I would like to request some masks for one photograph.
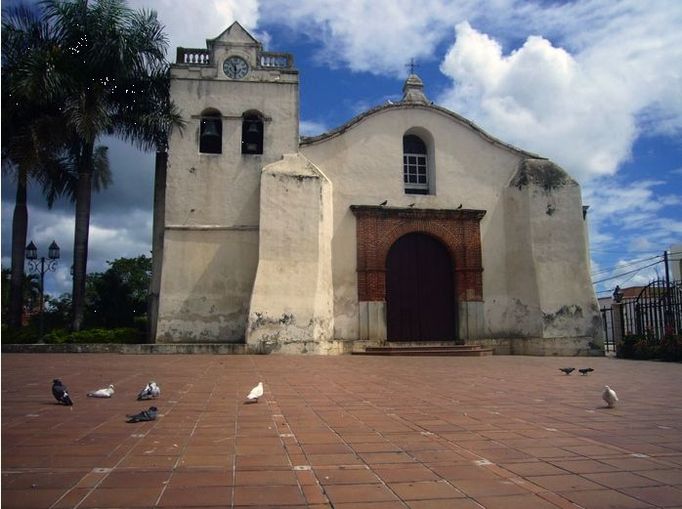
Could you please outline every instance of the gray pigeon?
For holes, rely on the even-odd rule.
[[[592,368],[580,368],[578,371],[583,375],[588,375],[589,373],[594,371],[594,369]]]
[[[158,407],[152,406],[147,410],[143,410],[137,414],[127,415],[128,418],[127,423],[135,423],[139,422],[152,421],[156,419]]]
[[[150,381],[143,390],[142,389],[138,395],[137,400],[147,400],[157,398],[160,394],[160,387],[154,381]]]
[[[56,400],[60,403],[69,406],[73,405],[73,403],[69,396],[67,388],[60,379],[53,379],[52,393]]]
[[[563,368],[558,368],[567,375],[569,375],[576,369],[572,367],[567,367]]]

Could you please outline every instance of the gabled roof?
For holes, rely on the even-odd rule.
[[[542,160],[548,159],[538,155],[518,148],[502,141],[492,136],[469,120],[445,108],[428,101],[423,92],[423,81],[415,74],[410,74],[403,85],[403,97],[401,101],[396,103],[388,102],[370,109],[358,115],[339,127],[316,136],[308,137],[303,136],[300,140],[300,145],[310,145],[322,142],[342,134],[369,117],[390,110],[406,110],[425,109],[449,117],[458,123],[473,130],[483,138],[493,144],[514,152],[527,158]]]
[[[211,48],[216,42],[223,42],[247,44],[260,46],[260,42],[253,37],[238,21],[235,21],[219,35],[212,39],[207,39],[207,48]]]
[[[548,159],[539,155],[526,151],[504,142],[494,137],[486,132],[471,121],[443,107],[433,104],[426,104],[415,102],[400,102],[383,104],[372,108],[358,115],[339,127],[316,136],[301,136],[300,145],[310,145],[322,142],[340,135],[358,124],[368,117],[379,114],[385,111],[394,110],[412,110],[419,109],[432,111],[437,114],[446,116],[458,123],[473,130],[483,138],[493,144],[514,152],[525,157],[535,159]]]

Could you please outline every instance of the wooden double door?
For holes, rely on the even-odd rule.
[[[457,326],[453,263],[447,248],[435,238],[421,233],[410,233],[398,239],[389,250],[386,263],[387,336],[389,341],[439,341],[456,339]]]

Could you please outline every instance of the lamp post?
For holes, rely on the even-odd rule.
[[[31,241],[26,248],[26,258],[28,261],[28,268],[29,272],[35,273],[40,275],[40,337],[42,339],[44,331],[44,276],[46,272],[55,271],[57,267],[57,261],[60,256],[60,248],[54,240],[48,248],[48,257],[38,257],[37,248],[33,242]]]

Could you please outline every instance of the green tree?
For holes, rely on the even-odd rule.
[[[109,269],[102,273],[93,273],[88,275],[86,287],[87,302],[85,320],[87,326],[102,327],[131,327],[136,325],[136,321],[145,319],[147,311],[147,303],[152,263],[151,258],[143,255],[135,258],[120,258],[113,261],[108,261]]]

